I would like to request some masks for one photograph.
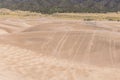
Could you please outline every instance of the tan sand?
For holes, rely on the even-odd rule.
[[[70,20],[66,20],[50,18],[41,18],[39,19],[6,19],[0,20],[0,74],[0,79],[3,80],[57,80],[120,80],[120,46],[120,22],[106,21],[88,21]]]
[[[1,44],[0,47],[0,79],[3,80],[38,80],[119,80],[120,78],[120,71],[119,69],[111,68],[101,68],[93,66],[83,64],[79,65],[75,63],[67,61],[68,60],[61,60],[53,57],[42,55],[44,54],[38,54],[31,51],[30,50],[22,49],[18,47],[7,45],[5,45]]]

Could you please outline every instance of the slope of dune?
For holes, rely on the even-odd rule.
[[[68,60],[63,60],[48,56],[46,56],[40,53],[38,54],[33,52],[29,50],[19,48],[14,46],[1,44],[0,47],[0,79],[3,80],[38,80],[73,80],[108,80],[119,80],[120,78],[120,71],[119,69],[111,68],[101,68],[93,66],[83,64],[79,65],[75,63],[67,61]]]
[[[70,20],[66,20],[50,18],[40,18],[38,19],[4,19],[0,20],[0,79],[5,80],[59,80],[119,80],[120,78],[120,53],[120,22],[114,21],[88,21]]]
[[[79,64],[83,63],[90,64],[97,66],[106,67],[119,67],[120,65],[119,60],[120,62],[119,52],[120,40],[119,27],[118,27],[120,24],[119,22],[103,21],[84,21],[66,20],[66,21],[50,19],[48,22],[49,23],[43,23],[43,18],[41,19],[32,21],[30,20],[24,20],[29,26],[32,22],[36,21],[37,24],[33,25],[30,26],[32,27],[23,28],[18,32],[16,29],[16,33],[13,33],[9,35],[6,35],[2,36],[1,34],[1,38],[0,41],[5,43],[21,47],[32,50],[36,52],[45,54],[47,55],[56,57],[62,59],[66,59],[72,61],[78,62]],[[114,24],[114,26],[110,25],[108,24]]]

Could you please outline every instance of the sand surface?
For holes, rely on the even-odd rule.
[[[50,18],[46,18],[42,17],[44,18],[34,19],[10,19],[12,18],[6,19],[1,19],[0,22],[0,79],[3,80],[56,80],[120,80],[120,26],[120,22],[110,21],[88,21],[70,20],[66,20]]]

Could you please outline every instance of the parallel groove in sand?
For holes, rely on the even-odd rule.
[[[120,64],[120,42],[119,23],[112,27],[113,23],[112,22],[109,26],[107,22],[74,22],[74,24],[68,21],[64,21],[62,22],[58,20],[58,21],[51,20],[50,22],[43,24],[43,23],[38,21],[39,26],[32,27],[33,25],[29,27],[25,28],[21,26],[22,27],[16,26],[15,26],[17,22],[13,23],[9,21],[6,21],[10,23],[3,22],[5,21],[0,22],[0,29],[6,31],[8,30],[13,33],[0,35],[0,54],[0,79],[4,79],[6,76],[5,80],[9,80],[11,77],[11,80],[17,80],[18,78],[22,80],[82,80],[119,80],[120,78],[120,68],[119,70]],[[32,24],[32,21],[27,24],[29,20],[23,20],[26,25]],[[25,48],[25,49],[18,48],[20,47]],[[62,24],[62,27],[60,27],[60,24]],[[5,68],[7,70],[4,72]],[[9,44],[10,45],[5,45],[5,44]],[[52,26],[48,26],[48,24],[50,25]],[[15,47],[15,46],[19,46],[19,47]],[[16,75],[15,79],[14,75]],[[22,22],[21,19],[20,22]],[[18,22],[19,24],[19,19]],[[35,51],[37,52],[32,52]],[[42,27],[41,24],[42,23]]]
[[[70,61],[62,60],[60,58],[60,60],[53,57],[47,56],[42,55],[44,54],[37,54],[31,51],[17,47],[14,46],[1,44],[0,47],[0,53],[3,53],[1,54],[0,55],[0,60],[1,58],[0,65],[0,79],[9,80],[44,80],[55,80],[53,79],[62,80],[76,80],[80,79],[85,80],[98,80],[98,76],[99,78],[99,80],[119,80],[120,78],[120,71],[119,69],[109,68],[102,68],[86,65],[83,64],[79,65],[78,64],[69,62]]]

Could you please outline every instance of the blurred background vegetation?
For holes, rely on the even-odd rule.
[[[120,11],[120,0],[0,0],[0,8],[7,8],[13,10],[22,10],[26,11],[27,9],[27,11],[38,12],[50,14],[58,12],[59,13],[74,13],[72,12],[77,13],[81,12],[85,13],[87,12],[90,13],[97,13],[95,12],[100,13],[112,12],[116,12]]]

